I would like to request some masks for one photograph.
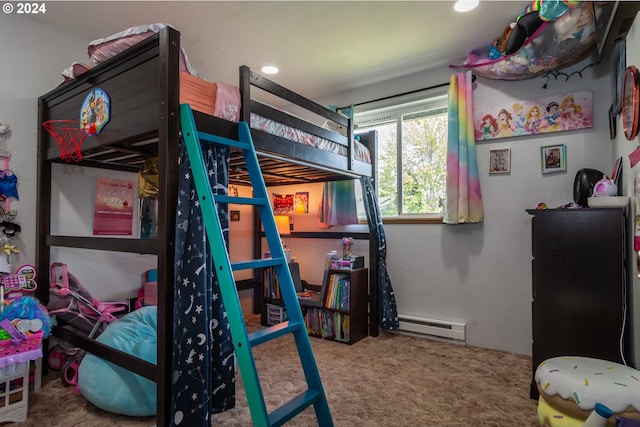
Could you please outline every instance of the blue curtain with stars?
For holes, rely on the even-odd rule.
[[[211,425],[211,415],[235,407],[235,356],[228,323],[205,231],[204,223],[185,146],[180,143],[180,177],[178,201],[176,212],[175,251],[175,267],[173,343],[174,353],[172,365],[172,426],[189,427]],[[227,194],[229,147],[217,148],[207,144],[202,152],[214,194]],[[228,246],[228,213],[226,206],[218,212],[225,239]]]
[[[377,246],[377,259],[378,265],[377,278],[378,280],[377,299],[379,323],[380,327],[386,330],[391,330],[399,328],[399,322],[395,297],[387,268],[386,259],[386,236],[375,190],[370,177],[362,176],[361,181],[365,210],[367,214],[368,222],[373,244]]]

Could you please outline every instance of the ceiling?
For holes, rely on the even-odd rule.
[[[501,33],[503,28],[524,10],[529,1],[482,1],[474,11],[463,14],[453,11],[453,1],[234,1],[230,2],[214,1],[60,1],[47,2],[47,12],[36,19],[90,41],[111,35],[132,26],[162,22],[170,24],[181,32],[182,44],[192,65],[204,79],[238,84],[238,65],[247,65],[256,70],[264,64],[276,64],[282,72],[272,79],[285,86],[312,99],[331,95],[369,84],[463,61],[470,50],[486,46]]]

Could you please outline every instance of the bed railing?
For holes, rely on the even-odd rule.
[[[246,66],[240,66],[240,82],[239,86],[242,100],[240,116],[240,120],[249,122],[252,112],[295,128],[347,147],[348,170],[353,170],[354,154],[353,139],[354,133],[353,124],[351,120],[311,100],[288,89],[251,70]],[[346,136],[314,124],[308,121],[260,102],[252,98],[252,86],[260,89],[274,96],[286,104],[292,104],[331,122],[346,129]]]

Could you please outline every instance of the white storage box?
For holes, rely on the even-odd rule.
[[[601,196],[599,197],[588,197],[588,203],[587,201],[589,207],[609,207],[626,208],[629,204],[629,196]]]
[[[287,320],[287,316],[285,308],[282,306],[266,303],[267,313],[267,325],[275,325],[283,322]]]
[[[0,368],[0,422],[21,422],[26,420],[28,409],[29,379],[29,361],[16,363]]]

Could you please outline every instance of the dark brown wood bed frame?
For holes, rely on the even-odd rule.
[[[180,33],[169,26],[157,34],[130,48],[73,80],[62,84],[39,98],[38,124],[39,128],[38,142],[36,263],[37,271],[49,273],[50,263],[62,260],[51,260],[50,247],[64,247],[130,253],[156,254],[158,259],[158,295],[157,366],[60,327],[54,328],[53,335],[139,374],[157,383],[157,425],[168,425],[171,413],[171,391],[173,303],[175,205],[177,197],[180,124],[179,119],[179,73]],[[100,134],[87,137],[82,146],[83,159],[77,165],[137,173],[145,159],[154,156],[159,156],[158,235],[156,239],[85,237],[51,235],[51,184],[53,163],[62,163],[58,146],[40,124],[48,120],[77,119],[86,94],[95,86],[104,89],[111,96],[111,120]],[[353,153],[353,125],[348,119],[257,74],[244,65],[240,70],[241,120],[248,120],[251,111],[347,146],[349,155],[342,156],[273,136],[253,129],[252,134],[267,186],[319,182],[373,176],[374,166],[355,160]],[[348,128],[348,136],[342,136],[251,99],[252,86]],[[199,130],[232,138],[237,138],[237,124],[195,111],[194,116]],[[370,335],[378,335],[377,308],[377,249],[370,241]],[[243,162],[233,156],[230,162],[230,184],[245,184]],[[308,238],[340,239],[343,233],[316,232],[312,233],[292,233],[291,238]],[[372,159],[376,158],[376,133],[361,134],[361,142],[368,146]],[[238,282],[238,288],[252,288],[258,299],[262,294],[257,279]],[[254,257],[261,258],[261,235],[256,231],[254,241]],[[46,305],[48,301],[48,286],[40,286],[36,297]],[[354,238],[370,240],[370,233],[355,233]],[[259,216],[254,214],[254,230],[260,230]]]

